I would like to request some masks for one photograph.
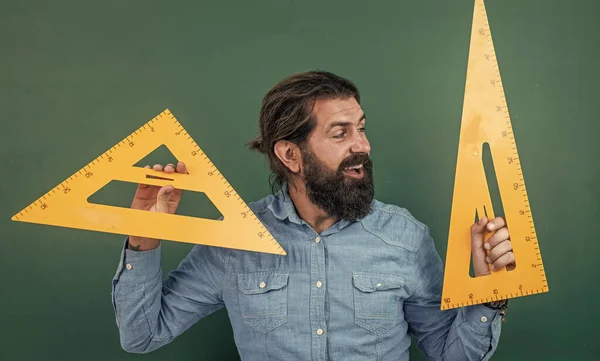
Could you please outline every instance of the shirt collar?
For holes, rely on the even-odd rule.
[[[292,222],[299,224],[306,223],[297,215],[294,204],[289,195],[288,189],[288,185],[284,183],[279,191],[275,195],[273,200],[268,206],[272,213],[276,218],[280,220],[284,220],[287,218]]]
[[[291,222],[302,225],[307,223],[300,218],[297,213],[293,202],[288,191],[288,186],[285,182],[279,191],[275,195],[273,201],[267,206],[275,217],[280,220],[284,220],[287,218]],[[325,234],[334,233],[352,223],[346,220],[340,220],[323,232]]]

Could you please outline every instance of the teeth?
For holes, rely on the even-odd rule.
[[[356,166],[350,167],[346,167],[345,170],[359,169],[363,167],[363,165],[361,164]]]

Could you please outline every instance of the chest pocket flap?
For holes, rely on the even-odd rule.
[[[253,274],[247,274],[239,275],[238,280],[238,285],[241,292],[248,295],[264,293],[273,290],[277,290],[282,288],[287,285],[288,279],[288,274],[266,273],[255,273]]]
[[[404,282],[402,278],[391,275],[374,274],[358,273],[353,273],[353,280],[355,287],[362,291],[368,293],[378,291],[388,290],[402,287]]]

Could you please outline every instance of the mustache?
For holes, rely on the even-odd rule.
[[[338,168],[338,171],[343,171],[344,168],[355,166],[363,164],[367,164],[367,165],[371,163],[371,159],[367,153],[356,153],[349,156],[343,160],[340,164]]]

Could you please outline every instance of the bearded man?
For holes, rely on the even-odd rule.
[[[116,275],[113,280],[113,302],[122,348],[129,352],[146,353],[167,344],[202,318],[224,307],[228,312],[239,354],[243,360],[408,360],[412,335],[428,360],[488,360],[496,350],[500,335],[502,302],[469,306],[445,311],[440,310],[443,266],[427,226],[416,219],[406,209],[374,200],[371,148],[365,130],[366,117],[360,105],[360,92],[350,80],[325,71],[312,71],[288,76],[273,87],[264,97],[260,115],[260,135],[250,142],[249,147],[265,155],[271,167],[273,194],[248,205],[286,252],[285,256],[197,245],[163,281],[160,260],[160,240],[131,236],[125,241]],[[475,276],[480,278],[506,266],[514,266],[514,258],[505,221],[501,217],[491,220],[484,218],[471,226],[472,259]],[[183,192],[169,185],[162,187],[139,185],[131,206],[135,209],[175,214]],[[167,173],[186,172],[185,163],[157,165],[152,168]],[[483,234],[486,229],[497,231],[484,245]]]

